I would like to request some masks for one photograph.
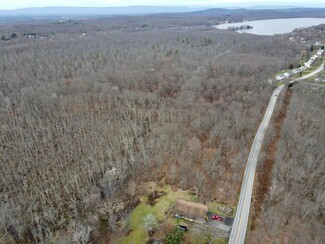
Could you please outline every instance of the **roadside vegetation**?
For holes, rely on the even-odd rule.
[[[278,139],[276,145],[276,154],[269,187],[265,194],[265,199],[261,207],[261,211],[258,215],[249,239],[251,243],[279,242],[294,243],[322,243],[325,237],[324,232],[324,183],[324,173],[325,167],[324,160],[325,156],[324,151],[325,143],[324,110],[325,106],[324,102],[325,88],[319,88],[315,89],[301,85],[293,86],[292,97],[281,130],[281,135]]]

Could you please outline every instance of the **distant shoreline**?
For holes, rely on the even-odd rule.
[[[239,33],[246,33],[260,35],[272,35],[289,33],[296,29],[301,28],[305,28],[316,25],[325,24],[325,18],[288,18],[284,19],[272,19],[262,20],[246,21],[234,23],[227,23],[213,26],[217,29],[235,31]]]

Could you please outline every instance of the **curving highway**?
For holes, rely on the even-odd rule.
[[[254,179],[256,166],[260,150],[266,130],[270,121],[273,112],[278,96],[285,86],[283,84],[274,91],[270,100],[263,119],[255,136],[249,155],[245,172],[241,189],[239,201],[235,218],[230,237],[229,242],[231,244],[239,244],[244,243],[249,215]]]

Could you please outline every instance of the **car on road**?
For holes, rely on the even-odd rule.
[[[222,222],[224,220],[223,217],[217,215],[213,215],[212,214],[211,219],[216,220]]]

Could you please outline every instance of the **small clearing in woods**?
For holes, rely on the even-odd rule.
[[[154,183],[150,182],[148,185],[148,192],[140,198],[140,202],[133,210],[131,214],[129,223],[124,227],[128,229],[126,236],[120,239],[117,243],[145,243],[149,240],[150,236],[160,239],[165,238],[166,234],[170,232],[177,224],[181,223],[185,224],[190,223],[183,220],[176,219],[170,214],[175,201],[178,199],[182,199],[194,202],[200,203],[204,202],[195,195],[188,192],[190,191],[178,190],[172,189],[170,185],[158,186]],[[152,233],[149,235],[144,226],[143,218],[149,214],[153,214],[160,225],[157,231]],[[217,208],[220,206],[225,206],[227,205],[214,202],[207,203],[209,208],[211,207],[213,211],[225,215]],[[194,235],[194,234],[189,231],[187,239]],[[195,241],[190,243],[196,243]]]

